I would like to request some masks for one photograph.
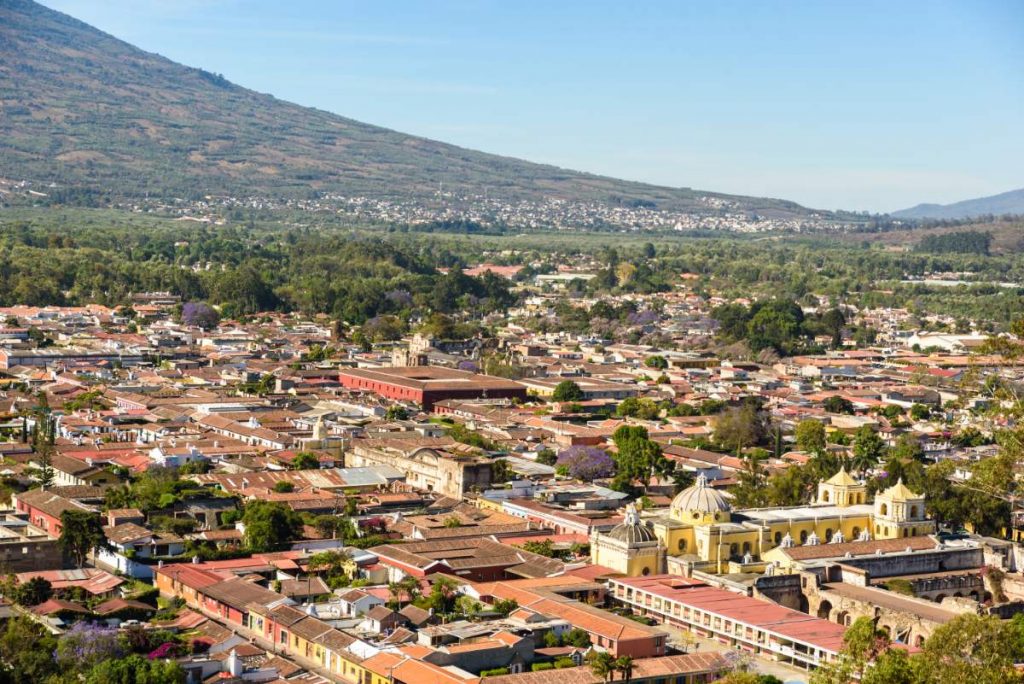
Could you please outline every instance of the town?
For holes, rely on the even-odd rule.
[[[457,323],[430,320],[398,338],[315,315],[270,311],[232,319],[172,292],[136,292],[127,306],[12,306],[0,309],[0,450],[6,511],[1,512],[4,618],[63,649],[87,642],[108,656],[133,643],[135,667],[178,666],[189,681],[531,684],[557,676],[575,682],[799,681],[867,662],[843,635],[868,628],[884,646],[870,658],[927,658],[945,630],[1012,629],[1024,606],[1019,550],[1024,518],[1010,494],[1020,448],[1012,421],[1021,347],[1014,334],[985,334],[944,316],[917,318],[904,309],[836,306],[824,294],[797,305],[697,292],[695,274],[681,273],[668,292],[593,296],[580,288],[601,273],[585,256],[559,270],[516,281],[517,305],[488,320],[492,334],[459,337]],[[810,331],[812,352],[785,355],[778,319],[796,315]],[[464,268],[465,275],[514,279],[523,268],[484,262]],[[742,336],[757,355],[740,361],[723,345]],[[587,323],[572,332],[567,302]]]

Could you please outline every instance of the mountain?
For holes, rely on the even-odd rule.
[[[719,194],[630,182],[478,152],[370,125],[245,89],[205,70],[184,66],[134,47],[73,18],[28,0],[0,0],[0,180],[44,182],[103,197],[200,197],[207,194],[306,198],[315,192],[415,201],[431,199],[439,188],[465,196],[479,194],[510,200],[539,200],[549,198],[600,203],[714,213],[721,207],[773,217],[802,218],[812,213],[794,202]]]
[[[992,215],[997,216],[1010,214],[1024,215],[1024,188],[986,197],[967,200],[945,205],[935,204],[920,204],[911,208],[890,213],[894,218],[921,219],[961,219]]]

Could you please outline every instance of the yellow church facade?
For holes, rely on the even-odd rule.
[[[733,511],[727,499],[718,491],[708,486],[702,474],[696,484],[675,496],[667,515],[645,521],[665,552],[666,565],[658,570],[682,574],[689,568],[715,573],[762,572],[771,561],[770,550],[783,547],[901,538],[935,533],[935,523],[925,517],[924,497],[913,492],[901,482],[877,494],[873,502],[868,503],[866,486],[853,478],[843,469],[829,480],[819,483],[816,502],[810,505]],[[653,554],[648,544],[643,547],[643,562],[629,563],[623,558],[622,543],[613,545],[596,534],[591,544],[595,563],[632,576],[643,574]]]

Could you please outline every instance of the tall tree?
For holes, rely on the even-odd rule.
[[[58,543],[63,552],[72,560],[77,568],[82,568],[85,564],[89,553],[111,548],[103,529],[102,520],[98,514],[91,511],[77,510],[65,510],[61,515],[61,532]]]

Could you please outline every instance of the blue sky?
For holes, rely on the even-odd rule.
[[[675,186],[788,198],[813,207],[886,211],[926,201],[944,203],[1024,187],[1024,3],[1019,0],[772,1],[424,0],[419,2],[320,0],[42,0],[46,3],[145,49],[219,73],[244,86],[352,118],[477,149],[619,177]]]

